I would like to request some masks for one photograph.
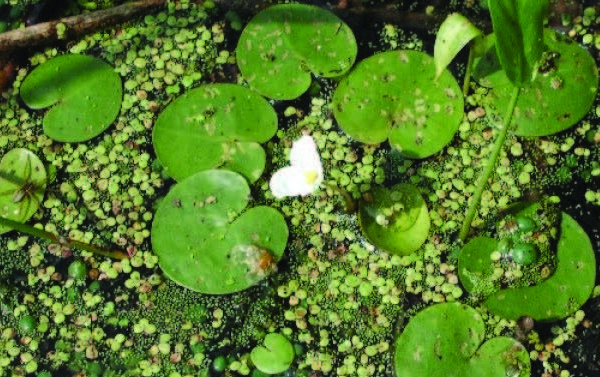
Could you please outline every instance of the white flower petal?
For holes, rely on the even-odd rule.
[[[304,136],[293,143],[290,155],[291,165],[276,172],[271,179],[270,183],[271,191],[276,198],[282,198],[286,196],[308,195],[315,191],[321,183],[323,179],[323,170],[317,148],[311,136]]]
[[[317,147],[312,137],[305,135],[293,143],[291,150],[290,157],[291,165],[296,166],[304,170],[316,170],[322,177],[322,166]]]
[[[302,171],[295,167],[286,167],[277,171],[272,177],[270,181],[270,187],[273,194],[276,198],[282,198],[286,196],[290,196],[305,195],[312,192],[312,187],[307,185]]]

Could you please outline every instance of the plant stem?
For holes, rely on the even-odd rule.
[[[67,238],[60,237],[54,234],[41,229],[36,228],[32,226],[2,217],[0,217],[0,225],[9,227],[20,232],[28,234],[35,237],[47,239],[54,243],[56,243],[66,247],[75,247],[99,255],[121,260],[128,258],[127,254],[118,250],[112,250],[89,244]]]
[[[324,186],[339,194],[343,199],[344,203],[344,211],[347,213],[352,213],[356,211],[356,202],[352,197],[349,192],[343,189],[329,184],[325,184]]]
[[[459,234],[459,241],[464,242],[470,230],[470,227],[478,209],[483,192],[487,185],[488,181],[495,166],[498,158],[503,147],[509,130],[517,100],[520,92],[520,87],[515,87],[512,93],[509,105],[508,106],[506,115],[504,118],[504,125],[499,135],[498,136],[491,155],[486,165],[478,183],[476,190],[464,219],[461,230]]]
[[[463,87],[463,94],[466,98],[469,90],[470,80],[472,68],[474,57],[474,51],[473,44],[471,41],[469,44],[469,54],[468,59]]]

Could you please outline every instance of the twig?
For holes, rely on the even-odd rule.
[[[12,51],[18,48],[29,47],[35,46],[41,43],[53,42],[59,40],[59,33],[57,29],[57,25],[61,24],[65,26],[67,35],[77,36],[94,31],[104,27],[108,27],[129,20],[133,17],[148,11],[150,9],[163,6],[167,0],[146,0],[128,3],[108,9],[94,12],[87,14],[75,16],[38,24],[24,28],[10,31],[0,35],[0,53],[4,53]]]

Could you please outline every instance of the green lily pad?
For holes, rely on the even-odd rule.
[[[36,68],[26,77],[21,86],[20,91],[21,96],[26,105],[33,109],[40,109],[51,107],[44,117],[43,124],[45,134],[55,140],[62,142],[80,142],[88,140],[102,133],[116,118],[120,110],[122,98],[122,84],[119,76],[110,65],[94,57],[82,55],[62,55],[49,60]]]
[[[0,216],[12,220],[23,223],[33,216],[38,209],[40,204],[43,199],[47,181],[47,176],[45,168],[42,162],[34,153],[29,150],[21,148],[17,148],[11,150],[5,154],[0,162]],[[0,225],[0,234],[10,231],[13,228],[5,227]]]
[[[459,259],[459,279],[468,292],[476,291],[488,293],[484,302],[486,307],[493,313],[507,319],[517,319],[523,316],[529,316],[537,320],[557,320],[568,316],[580,308],[590,296],[595,282],[595,256],[590,240],[577,222],[568,215],[563,212],[561,222],[560,237],[557,244],[556,265],[553,275],[537,284],[532,286],[498,289],[490,279],[493,273],[493,267],[490,257],[492,252],[502,249],[501,243],[488,237],[476,237],[464,246]],[[538,258],[538,249],[534,257],[527,254],[521,255],[520,245],[529,245],[516,243],[508,245],[515,263],[519,264],[519,258],[528,263],[528,258]]]
[[[270,7],[257,14],[249,23],[241,34],[236,51],[237,62],[241,72],[252,89],[270,98],[283,100],[297,98],[307,90],[311,83],[311,72],[319,76],[328,77],[336,77],[344,74],[353,66],[357,52],[357,44],[351,29],[335,15],[319,7],[299,4],[283,4]]]
[[[266,158],[264,150],[259,144],[268,140],[275,134],[277,127],[277,115],[267,101],[259,95],[241,86],[229,84],[212,84],[190,90],[173,101],[159,116],[153,129],[153,144],[157,157],[169,175],[177,180],[181,180],[199,171],[221,167],[239,172],[251,182],[256,181],[263,172]]]
[[[416,188],[409,184],[398,184],[389,189],[378,186],[373,187],[369,196],[373,198],[368,203],[365,199],[360,202],[359,215],[359,221],[361,229],[366,238],[374,245],[391,254],[406,255],[415,251],[424,243],[427,238],[430,226],[430,220],[426,204],[422,197]]]
[[[530,287],[500,290],[485,301],[486,307],[493,313],[507,319],[517,319],[522,316],[529,316],[537,320],[556,320],[564,318],[574,313],[586,302],[591,295],[595,282],[595,257],[593,248],[587,235],[577,222],[567,214],[563,212],[561,224],[560,236],[557,247],[557,265],[553,275],[548,279],[537,285]]]
[[[224,294],[236,292],[247,288],[257,283],[271,273],[276,271],[276,264],[283,254],[288,239],[288,230],[283,216],[275,209],[265,206],[259,206],[245,209],[250,199],[250,190],[246,180],[239,174],[226,170],[206,170],[190,176],[174,186],[160,204],[153,222],[151,234],[154,253],[159,257],[159,264],[166,275],[179,284],[195,291],[210,294]]]
[[[517,136],[541,136],[554,134],[570,127],[584,117],[591,107],[596,96],[598,85],[598,73],[594,60],[587,51],[568,38],[551,30],[544,30],[544,41],[547,47],[541,67],[534,80],[530,85],[521,89],[513,117],[514,131]],[[501,70],[492,36],[487,36],[485,45],[488,49],[481,58],[475,59],[473,76],[480,84],[493,88],[488,98],[491,109],[502,114],[508,106],[513,89],[507,77]]]
[[[392,51],[375,55],[360,62],[352,72],[340,82],[333,99],[334,114],[341,128],[353,138],[366,144],[377,144],[389,140],[390,144],[408,158],[425,158],[437,152],[450,142],[458,128],[463,116],[463,98],[461,90],[452,75],[446,69],[436,81],[435,76],[435,64],[429,55],[416,51]]]
[[[529,353],[518,341],[507,337],[495,337],[481,344],[485,338],[485,324],[479,313],[474,309],[461,303],[444,303],[431,306],[423,310],[413,317],[396,341],[395,360],[396,375],[406,377],[421,377],[438,376],[442,370],[444,376],[455,377],[481,377],[530,376]]]
[[[250,357],[254,365],[261,371],[268,374],[276,374],[281,373],[289,368],[294,358],[294,348],[288,339],[283,335],[276,333],[270,333],[265,336],[264,342],[264,346],[258,346],[252,349]]]

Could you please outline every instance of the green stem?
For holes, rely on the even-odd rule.
[[[99,255],[121,260],[128,258],[128,255],[122,251],[106,249],[101,247],[66,238],[60,237],[54,234],[32,226],[2,217],[0,217],[0,225],[9,227],[20,232],[28,234],[39,238],[43,238],[66,247],[75,247]]]
[[[474,57],[474,53],[473,44],[471,41],[469,44],[469,54],[468,59],[465,76],[463,86],[463,94],[466,98],[467,95],[469,90],[470,80],[472,68]]]
[[[483,192],[493,171],[501,151],[504,145],[512,119],[513,114],[520,91],[520,87],[515,87],[512,93],[509,105],[507,111],[500,134],[498,136],[491,155],[478,183],[476,190],[464,219],[461,230],[459,234],[459,240],[464,242],[470,230],[470,227],[478,209]]]
[[[334,186],[330,184],[325,184],[325,187],[331,189],[331,190],[336,192],[343,198],[344,202],[344,211],[347,213],[351,213],[356,211],[356,202],[352,197],[349,192],[336,186]]]

